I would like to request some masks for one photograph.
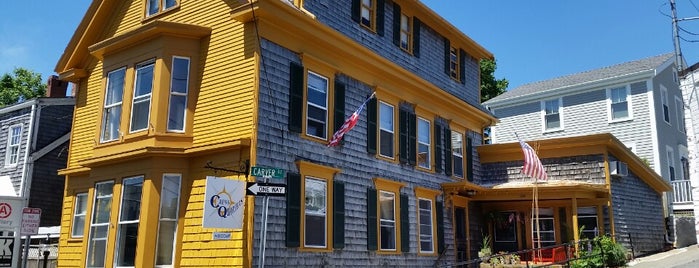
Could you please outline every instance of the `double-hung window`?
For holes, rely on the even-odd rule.
[[[16,165],[19,161],[19,154],[21,138],[22,131],[22,127],[23,126],[20,124],[9,126],[8,133],[8,138],[6,152],[6,158],[5,165]]]
[[[117,233],[115,249],[115,256],[114,267],[135,267],[136,250],[140,217],[141,201],[143,185],[143,176],[136,177],[125,178],[122,182],[121,205],[117,228]]]
[[[560,110],[561,104],[561,99],[555,99],[551,100],[543,101],[542,104],[544,112],[544,131],[551,131],[558,130],[562,128],[562,123]]]
[[[400,47],[405,50],[407,51],[411,51],[411,45],[410,43],[412,39],[412,30],[411,23],[412,25],[411,17],[408,16],[404,14],[400,14]]]
[[[174,253],[177,235],[177,225],[179,217],[179,209],[181,185],[181,174],[164,174],[163,176],[161,193],[159,222],[156,249],[155,264],[158,266],[169,266],[173,265],[174,257]]]
[[[114,181],[109,181],[107,182],[100,182],[95,185],[90,229],[86,260],[86,267],[90,268],[105,267],[105,259],[109,229],[112,203]]]
[[[153,87],[154,71],[155,61],[148,61],[150,62],[143,63],[136,66],[136,75],[132,105],[131,117],[130,132],[135,132],[147,129],[149,124],[151,99]]]
[[[685,132],[685,124],[684,119],[685,121],[684,110],[684,105],[683,100],[679,97],[675,97],[675,101],[676,113],[678,124],[678,130],[682,132]]]
[[[85,220],[87,212],[87,193],[79,193],[75,195],[74,204],[73,222],[71,228],[71,238],[78,238],[83,237],[85,224]]]
[[[391,105],[382,101],[381,101],[379,111],[380,132],[379,137],[379,155],[386,157],[393,159],[395,154],[394,151],[394,106]]]
[[[452,153],[453,169],[453,174],[455,177],[464,178],[463,157],[463,153],[464,149],[463,144],[463,135],[460,133],[455,131],[451,131],[451,143],[452,147],[451,149]]]
[[[173,56],[171,73],[170,94],[170,98],[168,118],[167,129],[172,132],[185,132],[185,125],[189,76],[189,68],[190,62],[189,58]]]
[[[306,127],[306,133],[307,135],[322,139],[327,139],[328,107],[328,80],[327,78],[313,72],[309,71],[307,77],[307,86]]]
[[[429,199],[419,198],[418,201],[418,209],[419,243],[419,249],[420,253],[434,253],[433,225],[434,227],[433,218],[433,201]]]
[[[381,190],[379,193],[379,222],[380,226],[379,230],[380,244],[380,250],[392,251],[396,251],[396,239],[397,233],[396,218],[396,193]]]
[[[151,16],[174,7],[177,5],[177,0],[147,0],[147,16]]]
[[[106,142],[118,139],[119,138],[122,109],[122,102],[124,87],[126,68],[122,68],[108,73],[107,78],[107,84],[103,112],[102,126],[100,138],[101,142]]]
[[[304,183],[305,187],[304,196],[305,203],[304,210],[304,224],[305,228],[304,233],[304,247],[313,248],[327,248],[327,230],[328,192],[328,188],[327,181],[322,179],[306,176]]]
[[[630,110],[628,89],[625,85],[624,87],[612,88],[608,90],[609,103],[610,121],[615,121],[620,120],[629,119],[631,115]]]
[[[661,87],[661,101],[663,109],[663,117],[665,122],[669,124],[670,124],[670,118],[668,101],[668,93],[666,88],[662,86]]]
[[[360,19],[360,24],[371,29],[374,29],[375,13],[375,0],[361,0],[360,13],[361,18]]]
[[[417,159],[418,166],[427,169],[431,169],[431,150],[430,125],[430,121],[423,118],[418,118],[417,128],[417,132],[418,136],[417,138],[418,142]]]

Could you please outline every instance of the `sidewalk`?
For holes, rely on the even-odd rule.
[[[628,266],[636,268],[656,268],[661,267],[665,268],[678,267],[684,267],[683,265],[699,261],[699,246],[695,245],[692,245],[687,247],[675,249],[635,259],[629,262]]]

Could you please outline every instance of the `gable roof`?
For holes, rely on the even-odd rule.
[[[502,94],[483,103],[485,105],[489,105],[503,102],[514,99],[539,93],[578,86],[583,86],[590,83],[619,78],[624,76],[649,72],[653,72],[667,62],[674,59],[674,53],[668,53],[642,59],[618,64],[578,73],[559,77],[548,80],[540,81],[531,83],[509,90]]]

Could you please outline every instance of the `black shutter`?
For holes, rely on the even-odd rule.
[[[409,123],[409,118],[408,113],[409,112],[402,108],[399,111],[399,161],[404,164],[408,163],[409,143],[408,135]]]
[[[400,6],[396,3],[394,1],[393,6],[393,40],[394,44],[400,48],[400,36],[401,32],[400,28],[401,14],[401,10]]]
[[[467,158],[466,166],[467,170],[467,180],[470,182],[474,181],[473,180],[473,151],[472,140],[469,136],[467,139],[467,146],[466,150]]]
[[[299,64],[291,61],[290,66],[290,80],[289,95],[288,128],[290,132],[301,133],[302,129],[303,100],[303,88],[304,68]]]
[[[367,250],[374,251],[378,249],[377,240],[378,231],[377,222],[377,190],[368,187],[367,192]]]
[[[400,194],[400,224],[401,228],[400,232],[401,242],[401,249],[400,247],[401,252],[410,252],[410,239],[409,210],[409,200],[408,195],[404,194]]]
[[[451,49],[449,38],[448,40],[445,36],[443,39],[444,41],[444,56],[445,54],[444,63],[444,72],[449,76],[451,76],[450,71],[450,47]]]
[[[343,182],[334,181],[333,184],[333,247],[336,249],[340,249],[344,248],[345,244],[345,186]]]
[[[417,145],[416,133],[417,129],[417,118],[415,112],[409,112],[408,117],[409,118],[408,123],[409,127],[408,132],[408,141],[409,145],[408,156],[408,161],[410,165],[414,166],[416,165]]]
[[[384,34],[385,11],[385,0],[377,0],[376,7],[376,29],[377,33],[379,36],[383,36]]]
[[[377,102],[376,98],[371,98],[367,104],[367,152],[372,155],[376,155],[377,149]]]
[[[463,49],[459,49],[459,72],[460,70],[459,78],[462,84],[465,84],[466,80],[466,75],[465,77],[466,71],[466,59],[467,55],[465,51]]]
[[[361,7],[360,0],[352,0],[352,5],[351,16],[352,20],[356,22],[356,23],[360,23],[361,18],[360,14],[361,10],[360,12]]]
[[[443,170],[442,161],[442,154],[444,150],[443,137],[442,132],[443,134],[443,126],[440,124],[435,123],[434,126],[434,150],[435,168],[435,172],[440,174]]]
[[[286,206],[286,247],[300,247],[300,233],[301,211],[301,175],[294,173],[287,173],[287,183]]]
[[[420,34],[421,22],[417,17],[413,17],[413,54],[416,58],[420,56]]]
[[[445,173],[447,176],[451,176],[453,172],[452,165],[452,148],[451,131],[449,127],[445,127],[444,135],[445,147],[444,145],[445,157]]]
[[[333,133],[338,131],[344,123],[345,118],[345,112],[344,114],[345,106],[345,84],[336,80],[335,79],[334,88],[334,129]],[[340,143],[344,142],[344,136],[343,138]]]
[[[437,242],[438,254],[440,254],[445,250],[444,231],[444,222],[443,207],[443,203],[442,201],[438,201],[436,202],[437,234]]]

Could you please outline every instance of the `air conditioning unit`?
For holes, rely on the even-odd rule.
[[[625,163],[621,161],[610,161],[610,166],[609,164],[610,171],[610,175],[620,177],[628,176],[628,165]]]

